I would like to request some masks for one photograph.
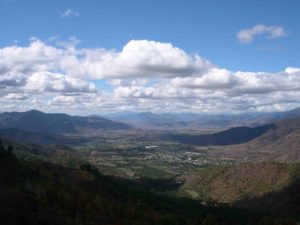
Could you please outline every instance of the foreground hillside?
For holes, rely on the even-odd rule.
[[[298,177],[289,185],[278,191],[267,193],[261,196],[257,196],[241,200],[234,203],[235,206],[242,208],[257,210],[264,212],[268,211],[269,213],[277,215],[291,215],[298,218],[300,217],[300,180]]]
[[[255,222],[263,217],[241,210],[231,209],[224,207],[212,207],[204,206],[192,200],[184,199],[177,199],[150,192],[142,189],[131,182],[101,175],[94,167],[89,164],[82,164],[79,169],[72,169],[63,167],[40,161],[24,161],[19,159],[14,156],[12,147],[6,147],[0,146],[0,218],[2,224],[62,224],[66,225],[71,224],[174,224],[182,225],[187,224],[191,225],[195,224],[245,224],[250,221]]]
[[[183,184],[178,191],[179,195],[204,200],[211,200],[221,202],[234,202],[243,199],[256,197],[276,191],[279,191],[291,184],[297,179],[300,178],[300,164],[289,164],[267,163],[248,163],[236,165],[219,166],[203,168],[196,172],[182,177]]]
[[[243,210],[233,209],[223,206],[211,207],[202,205],[192,200],[171,198],[161,194],[157,194],[148,191],[149,183],[145,186],[131,181],[101,175],[96,168],[89,164],[81,164],[80,169],[71,169],[38,160],[23,161],[15,157],[12,148],[0,146],[0,179],[1,183],[0,194],[0,219],[7,224],[196,224],[255,224],[268,218],[267,215],[250,212]],[[279,187],[290,180],[284,171],[270,167],[280,178],[279,181],[271,181],[268,188],[277,182]],[[287,219],[288,213],[279,218],[273,218],[269,225],[278,220],[286,224],[294,224],[292,217]],[[258,171],[268,168],[268,166],[262,166]],[[182,187],[183,189],[190,183],[186,182]],[[217,173],[211,170],[206,176],[210,173]],[[276,180],[274,175],[270,180]]]
[[[192,174],[184,176],[181,180],[183,184],[177,192],[177,195],[207,201],[225,202],[230,205],[263,213],[268,213],[269,215],[288,216],[300,220],[300,164],[289,164],[267,163],[249,164],[244,164],[228,166],[205,168]],[[269,224],[271,220],[266,220],[269,221],[263,224]]]

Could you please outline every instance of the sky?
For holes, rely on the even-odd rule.
[[[93,114],[128,110],[162,112],[209,112],[216,113],[225,112],[282,111],[299,107],[300,85],[300,1],[220,0],[203,1],[189,0],[129,0],[125,1],[73,0],[0,0],[0,111],[22,111],[34,109],[50,112],[64,112],[74,114]]]

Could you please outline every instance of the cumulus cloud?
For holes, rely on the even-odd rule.
[[[68,57],[61,60],[61,67],[69,73],[78,76],[86,75],[92,78],[127,78],[132,77],[139,78],[143,77],[146,78],[157,77],[157,76],[166,78],[178,76],[189,76],[196,74],[204,73],[208,68],[212,66],[208,60],[203,59],[198,55],[190,55],[169,43],[163,43],[145,40],[132,40],[126,44],[120,52],[113,51],[109,51],[102,49],[82,49],[77,52],[81,57]]]
[[[142,77],[157,76],[163,77],[186,76],[190,76],[194,74],[199,74],[204,72],[212,65],[207,60],[203,59],[198,55],[189,55],[185,52],[169,43],[163,43],[145,40],[133,40],[125,45],[121,52],[117,53],[111,60],[107,61],[110,65],[111,69],[110,76],[120,76]]]
[[[26,94],[22,93],[10,93],[6,95],[5,94],[4,99],[9,100],[24,100],[28,99],[28,96]]]
[[[227,89],[232,88],[237,85],[238,85],[239,81],[236,76],[232,75],[234,74],[226,69],[212,68],[207,73],[202,76],[198,77],[176,78],[172,80],[172,84],[175,86],[181,87],[192,88],[215,89]]]
[[[70,9],[66,9],[63,13],[62,12],[60,16],[63,18],[70,17],[79,16],[79,13],[75,11],[74,10],[69,8]]]
[[[63,57],[64,51],[55,47],[47,45],[39,40],[33,40],[29,46],[24,47],[13,45],[15,46],[10,46],[0,49],[0,83],[10,83],[10,85],[24,85],[27,77],[31,75],[35,72],[52,70],[50,69],[55,68],[57,64],[56,61],[61,57]]]
[[[75,96],[67,96],[59,95],[48,101],[48,105],[53,106],[74,106],[78,107],[78,104],[81,104],[81,101]]]
[[[63,108],[67,113],[71,110],[80,112],[85,111],[96,113],[105,110],[112,111],[121,110],[182,111],[223,111],[238,110],[242,111],[253,110],[269,110],[297,106],[300,98],[300,68],[290,67],[276,73],[243,71],[232,71],[228,69],[218,67],[204,58],[196,54],[190,54],[172,44],[145,40],[133,40],[124,45],[120,51],[97,48],[77,48],[77,38],[72,38],[68,41],[49,44],[35,38],[26,46],[12,45],[0,49],[0,103],[4,109],[23,109],[35,107],[42,109],[58,111]],[[103,91],[95,84],[99,80],[111,88]]]
[[[287,35],[287,33],[283,27],[279,26],[268,26],[261,24],[257,24],[251,28],[245,29],[242,30],[237,33],[237,39],[242,43],[251,43],[256,35],[266,35],[266,38],[269,39],[273,39],[283,37]]]
[[[86,80],[72,78],[62,74],[57,73],[45,72],[36,72],[38,73],[33,73],[28,79],[26,84],[24,88],[25,90],[43,92],[63,92],[67,93],[76,92],[96,92],[96,88],[95,84],[85,81]]]
[[[198,55],[189,55],[184,51],[170,44],[144,40],[134,40],[127,43],[120,52],[102,49],[76,49],[77,39],[72,39],[68,42],[59,42],[59,46],[52,46],[34,38],[29,46],[22,47],[20,46],[11,46],[0,49],[0,57],[2,64],[0,64],[0,73],[4,74],[28,74],[39,71],[59,70],[71,76],[97,79],[106,78],[130,78],[177,77],[183,77],[203,74],[213,65],[207,60],[202,58]]]
[[[200,93],[205,93],[206,97],[210,93],[222,93],[223,96],[241,96],[247,94],[267,94],[275,92],[296,92],[300,91],[300,70],[297,68],[288,68],[284,71],[276,73],[258,72],[260,73],[237,71],[239,72],[232,72],[225,69],[213,68],[208,73],[198,77],[185,77],[181,78],[179,77],[170,79],[168,83],[164,83],[150,87],[142,87],[138,86],[122,87],[117,88],[116,90],[124,90],[124,96],[139,97],[144,93],[143,96],[150,96],[148,95],[155,96],[161,95],[168,90],[168,95],[173,98],[174,97],[179,98],[178,94],[187,97],[191,95],[195,97]],[[153,95],[153,93],[158,93],[157,95]],[[174,96],[170,95],[172,92]],[[134,93],[136,94],[129,94]]]
[[[229,71],[224,69],[215,68],[200,77],[184,77],[173,78],[167,81],[151,86],[139,86],[135,85],[129,86],[119,86],[114,91],[115,97],[129,99],[144,99],[148,104],[151,99],[153,104],[154,99],[159,105],[161,102],[170,103],[168,110],[170,110],[174,103],[183,105],[182,109],[208,111],[220,111],[225,110],[229,111],[236,110],[242,111],[253,110],[276,110],[280,107],[285,109],[299,106],[300,88],[300,72],[298,68],[287,68],[286,70],[276,73],[271,73],[263,72],[257,73],[240,71],[236,72]],[[171,111],[177,109],[173,108]],[[159,109],[163,108],[155,107]]]

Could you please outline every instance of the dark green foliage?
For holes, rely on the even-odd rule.
[[[279,191],[271,193],[266,194],[262,196],[245,199],[243,199],[235,203],[236,206],[241,207],[258,210],[259,211],[272,213],[273,215],[277,215],[283,217],[287,215],[291,216],[293,218],[300,220],[300,178],[297,178],[288,186]]]
[[[206,216],[203,220],[201,224],[202,225],[218,225],[217,221],[214,215],[210,214]]]
[[[6,147],[2,145],[2,142],[0,142],[0,160],[2,160],[4,164],[6,162],[3,161],[7,160],[9,161],[14,160],[16,160],[16,158],[14,154],[13,153],[13,147],[10,145],[9,145]]]
[[[201,224],[208,215],[213,215],[220,224],[244,224],[245,221],[250,219],[250,214],[228,208],[203,206],[195,201],[188,199],[179,199],[165,196],[161,194],[157,194],[147,191],[140,185],[133,185],[132,181],[111,177],[101,175],[95,166],[88,164],[82,164],[79,170],[66,168],[41,161],[28,162],[17,159],[14,155],[1,145],[1,160],[0,169],[1,173],[0,198],[0,218],[2,224],[62,224],[66,225],[71,224],[137,224],[135,225],[148,224],[169,225]]]
[[[243,225],[263,223],[263,215],[240,209],[229,208],[225,205],[203,205],[199,202],[189,199],[172,197],[148,191],[146,185],[154,185],[155,189],[157,184],[145,180],[138,183],[124,179],[102,175],[93,164],[82,163],[79,169],[72,169],[37,160],[33,161],[25,161],[15,157],[11,148],[0,145],[1,160],[0,167],[0,224],[10,225],[25,224],[31,225],[44,224],[70,225],[91,224],[141,225],[145,224],[170,225],[219,225],[226,225],[239,224]],[[294,225],[293,220],[286,218],[278,220],[274,217],[274,224]]]
[[[80,170],[86,171],[92,174],[93,175],[98,177],[101,176],[101,175],[97,168],[93,165],[89,163],[85,163],[80,165]]]
[[[298,224],[297,221],[289,218],[275,218],[270,216],[266,216],[259,220],[259,221],[258,225],[296,225]]]

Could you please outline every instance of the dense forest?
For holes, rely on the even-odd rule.
[[[0,215],[2,224],[20,224],[24,225],[45,224],[122,224],[138,225],[145,224],[183,225],[238,224],[296,224],[296,220],[291,217],[275,217],[267,213],[263,214],[252,211],[234,208],[214,203],[202,203],[191,199],[179,198],[154,192],[140,185],[135,185],[134,181],[102,175],[94,166],[88,163],[81,164],[78,168],[68,168],[39,160],[25,160],[16,157],[12,146],[5,146],[0,143]]]

